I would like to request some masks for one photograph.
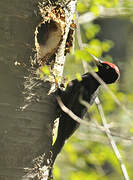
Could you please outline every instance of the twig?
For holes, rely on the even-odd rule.
[[[102,85],[103,85],[103,86],[112,97],[116,103],[116,104],[120,106],[127,115],[131,118],[133,118],[133,116],[130,111],[126,108],[124,104],[122,104],[116,96],[109,88],[103,80],[95,73],[91,67],[92,66],[88,66],[90,70],[90,72],[95,79]]]
[[[120,164],[123,175],[125,179],[125,180],[129,180],[129,177],[125,166],[122,160],[121,156],[117,147],[114,140],[113,139],[111,135],[111,132],[108,127],[105,117],[104,112],[102,108],[102,106],[98,97],[97,97],[95,101],[95,102],[97,105],[102,121],[104,128],[104,130],[108,138],[109,142],[111,145],[116,157],[118,160]],[[88,65],[87,62],[83,61],[82,62],[84,69],[85,73],[86,72],[88,68],[89,67],[90,71],[92,75],[99,83],[103,85],[105,89],[109,92],[117,104],[121,107],[122,107],[123,110],[127,112],[126,113],[131,116],[130,112],[129,112],[123,104],[122,106],[120,102],[114,94],[108,87],[102,79],[92,70],[91,66],[89,66]],[[80,32],[80,27],[78,22],[77,25],[77,37],[80,48],[81,49],[83,49],[83,45]],[[89,53],[92,57],[94,57],[93,55]]]
[[[130,141],[133,141],[133,137],[132,136],[130,137],[119,134],[112,131],[110,131],[110,135],[121,138],[122,139]],[[90,125],[90,127],[97,128],[101,131],[104,131],[105,133],[105,129],[104,126],[100,125],[98,124],[100,123],[94,122],[96,120],[93,120],[94,125]],[[108,128],[110,129],[112,126],[109,124],[107,124]]]
[[[125,166],[122,159],[118,149],[116,145],[114,140],[113,139],[111,135],[111,132],[108,127],[104,114],[99,98],[96,98],[96,103],[101,117],[102,121],[104,127],[103,130],[106,134],[109,140],[109,144],[110,143],[115,154],[120,164],[122,172],[124,176],[125,180],[129,180],[129,177]],[[85,125],[90,126],[90,123],[80,118],[76,115],[69,109],[64,105],[60,97],[59,96],[55,97],[57,98],[58,103],[62,110],[64,112],[70,116],[71,118],[79,123],[81,123]]]
[[[116,145],[114,140],[113,139],[111,135],[112,133],[109,129],[106,121],[102,107],[102,106],[98,97],[96,99],[96,103],[101,117],[103,125],[104,128],[102,128],[102,132],[103,130],[106,134],[109,140],[109,142],[111,145],[116,157],[118,160],[119,161],[122,172],[125,179],[125,180],[129,180],[129,177],[125,166],[122,159],[118,149]],[[89,126],[90,126],[90,123],[80,118],[76,115],[69,109],[64,105],[60,97],[58,96],[57,95],[57,100],[60,107],[61,107],[62,111],[69,115],[71,118],[79,123]]]
[[[60,97],[59,96],[55,97],[57,98],[57,101],[59,105],[63,112],[64,112],[70,116],[71,118],[79,123],[89,126],[89,122],[86,121],[82,119],[75,114],[68,108],[64,105]]]
[[[105,131],[106,134],[108,138],[114,152],[116,157],[118,160],[119,161],[122,172],[125,179],[125,180],[129,180],[129,177],[124,163],[123,162],[122,158],[116,145],[116,144],[111,135],[111,133],[107,125],[106,119],[104,113],[102,106],[98,97],[97,97],[95,101],[97,105],[98,109],[99,112],[101,117],[102,121]]]
[[[100,131],[104,131],[105,133],[105,129],[104,126],[98,125],[100,124],[95,123],[95,126],[93,126],[87,121],[83,119],[82,119],[75,114],[68,108],[64,105],[60,97],[58,96],[57,95],[57,100],[60,107],[61,107],[62,111],[69,115],[71,118],[81,124],[85,125],[89,127],[92,127],[100,129]],[[126,137],[120,134],[118,134],[114,132],[111,132],[110,130],[110,135],[117,137],[119,137],[126,140],[133,140],[133,137]],[[85,101],[84,101],[80,99],[81,104],[83,104],[88,110],[90,106],[90,104]],[[110,128],[110,127],[107,123],[107,127]]]
[[[78,13],[76,10],[76,17],[77,31],[76,29],[77,35],[77,39],[79,46],[81,50],[83,49],[83,45],[81,37],[80,28],[80,26],[78,22],[79,16],[78,17]],[[86,61],[82,60],[82,62],[85,74],[87,71],[88,73],[88,63]]]
[[[103,86],[112,97],[113,99],[116,103],[116,104],[120,106],[127,115],[131,118],[133,118],[133,116],[129,110],[127,109],[125,105],[121,103],[114,93],[113,93],[102,79],[96,74],[92,68],[86,61],[82,60],[83,67],[85,72],[88,72],[88,68],[90,72],[95,79],[102,85],[103,85]],[[81,50],[82,50],[84,46],[82,42],[80,31],[80,27],[78,21],[78,13],[76,14],[77,20],[77,38],[80,49]],[[88,52],[92,58],[94,58],[94,54],[93,56],[92,54]]]
[[[65,112],[67,114],[74,120],[81,124],[85,125],[89,127],[97,128],[101,131],[105,132],[105,130],[104,126],[98,125],[100,124],[95,123],[95,126],[90,124],[89,122],[83,119],[82,119],[75,114],[68,108],[64,105],[60,97],[58,96],[56,97],[59,105],[63,112]],[[110,130],[110,135],[117,137],[119,137],[126,140],[133,140],[133,137],[126,137],[120,134],[118,134],[114,132],[111,132]],[[82,103],[88,110],[90,106],[89,103],[85,102],[87,101],[80,100],[81,104]],[[107,124],[107,127],[110,128],[109,124]]]
[[[131,15],[132,13],[132,8],[124,8],[120,7],[118,8],[107,8],[100,6],[99,9],[99,15],[97,16],[93,14],[95,13],[89,12],[85,13],[79,17],[79,24],[90,23],[96,19],[100,17],[100,18],[104,18],[117,16],[121,16],[124,15],[122,16]]]

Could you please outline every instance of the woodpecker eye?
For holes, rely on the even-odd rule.
[[[110,68],[107,64],[106,67],[106,69],[109,69]]]

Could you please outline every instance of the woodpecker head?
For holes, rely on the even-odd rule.
[[[93,55],[93,59],[98,68],[98,72],[97,72],[98,74],[105,83],[109,84],[113,83],[120,77],[120,73],[119,69],[115,64],[104,61],[103,61],[99,59],[94,56]]]

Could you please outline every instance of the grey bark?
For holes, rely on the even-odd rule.
[[[34,57],[35,54],[34,49],[34,31],[41,19],[38,13],[38,1],[34,0],[2,0],[0,3],[0,180],[20,180],[28,173],[34,174],[39,173],[37,167],[45,164],[47,159],[51,156],[49,152],[52,144],[52,134],[53,122],[55,118],[56,108],[56,102],[53,95],[47,95],[50,85],[41,81],[36,79],[36,77],[32,73],[30,65],[30,57]],[[14,63],[16,61],[20,62],[20,66],[15,66]],[[19,107],[28,106],[23,110]],[[40,158],[41,156],[43,160],[41,162]],[[32,171],[28,171],[30,167]]]

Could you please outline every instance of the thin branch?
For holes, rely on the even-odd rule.
[[[97,75],[89,64],[83,60],[82,61],[82,62],[84,69],[85,72],[89,72],[87,71],[89,70],[93,77],[102,85],[103,85],[103,86],[112,97],[113,99],[116,103],[116,104],[120,106],[127,115],[131,118],[133,118],[133,115],[131,113],[126,107],[123,103],[121,103],[114,93],[110,90],[106,83]],[[80,49],[81,50],[83,49],[84,45],[82,42],[80,31],[80,27],[78,21],[78,12],[76,16],[77,18],[77,38]],[[88,52],[92,58],[94,58],[94,54],[93,56],[92,54]]]
[[[126,169],[125,164],[124,164],[118,149],[116,145],[114,140],[113,139],[111,135],[111,132],[108,127],[104,114],[102,107],[102,106],[98,97],[96,99],[96,103],[101,117],[103,125],[104,128],[101,130],[105,132],[109,140],[109,142],[111,145],[116,157],[118,160],[119,161],[122,172],[125,179],[125,180],[129,180],[129,177]],[[60,97],[58,96],[57,95],[57,100],[60,107],[61,107],[62,111],[69,115],[71,118],[79,123],[89,126],[90,126],[90,123],[80,118],[76,115],[69,109],[64,105]]]
[[[132,10],[133,8],[120,8],[122,7],[118,8],[107,8],[100,6],[99,7],[99,15],[97,16],[93,14],[95,13],[89,12],[85,13],[79,17],[79,24],[89,23],[93,21],[98,18],[109,18],[109,17],[111,18],[115,16],[115,17],[118,16],[123,16],[130,15],[132,14]]]
[[[128,115],[128,116],[132,117],[132,115],[125,106],[125,105],[122,104],[118,99],[115,94],[111,91],[103,80],[95,73],[91,67],[86,61],[82,60],[83,68],[84,68],[84,72],[88,72],[88,68],[90,69],[91,73],[99,82],[99,83],[103,85],[104,87],[110,94],[114,100]],[[82,42],[80,30],[80,27],[78,21],[79,17],[78,16],[78,12],[76,12],[77,28],[77,38],[79,46],[81,50],[83,49],[84,45]],[[133,138],[130,138],[118,135],[115,133],[111,133],[112,135],[123,138],[127,140],[133,140]],[[86,102],[85,103],[82,99],[81,102],[81,103],[87,107],[89,110],[90,105]],[[92,57],[93,57],[93,55],[89,53]]]
[[[105,131],[106,134],[108,138],[114,152],[116,157],[118,160],[119,161],[122,172],[125,179],[125,180],[129,180],[129,176],[128,175],[127,170],[124,163],[123,162],[122,158],[116,145],[116,144],[111,135],[111,133],[107,125],[107,123],[104,113],[102,106],[98,97],[97,97],[95,101],[97,105],[98,109],[99,112],[101,117],[102,121]]]
[[[133,137],[131,136],[132,137],[125,136],[121,134],[116,133],[112,131],[110,131],[110,134],[113,136],[118,137],[125,140],[132,141],[133,141]],[[94,121],[96,120],[93,120],[94,125],[90,125],[90,127],[97,128],[101,130],[99,131],[104,131],[105,133],[105,129],[104,126],[100,125],[98,125],[100,124]],[[108,129],[112,128],[112,125],[108,124],[107,125]]]
[[[120,106],[127,115],[131,118],[133,118],[133,116],[129,110],[127,109],[125,105],[121,103],[114,93],[110,90],[106,83],[94,72],[91,66],[88,66],[90,71],[90,72],[93,76],[105,89],[106,91],[107,89],[107,92],[111,95],[113,99],[116,103],[116,104]]]
[[[116,157],[118,160],[119,161],[122,172],[125,179],[125,180],[129,180],[129,177],[125,166],[122,160],[121,156],[113,138],[112,138],[110,129],[108,127],[102,106],[98,97],[97,97],[95,101],[95,102],[97,105],[99,112],[99,113],[101,117],[104,128],[104,130],[108,138],[109,142],[111,145]],[[90,66],[89,67],[90,71],[93,76],[99,83],[103,85],[105,89],[109,92],[117,104],[122,107],[123,110],[130,115],[128,110],[124,107],[126,106],[121,105],[120,101],[117,98],[108,87],[100,77],[94,72]],[[78,42],[81,50],[82,48],[83,50],[83,45],[80,32],[80,27],[78,22],[77,24],[77,29],[78,27],[77,34]],[[85,61],[82,61],[85,73],[88,70],[86,69],[88,65]],[[89,53],[92,57],[94,57],[93,55]]]
[[[83,45],[81,37],[80,28],[80,26],[78,20],[79,18],[77,10],[76,12],[76,20],[77,28],[76,33],[77,31],[77,39],[80,49],[82,50],[84,46]],[[82,60],[82,62],[85,74],[87,71],[88,73],[88,63],[86,61]]]
[[[64,112],[74,120],[79,123],[83,124],[87,126],[89,126],[89,122],[86,121],[82,119],[75,114],[68,108],[64,105],[60,97],[59,96],[55,97],[57,98],[57,101],[59,105],[63,112]]]
[[[104,126],[99,125],[99,124],[94,121],[93,121],[95,124],[95,126],[90,124],[87,120],[82,119],[75,114],[68,108],[64,105],[60,97],[58,96],[57,95],[57,100],[59,105],[63,112],[64,112],[74,120],[81,124],[85,125],[91,128],[92,127],[97,128],[101,131],[105,132],[105,130]],[[114,132],[111,132],[110,130],[110,135],[117,137],[119,137],[126,140],[133,140],[133,137],[127,137],[120,134],[118,134]],[[81,104],[83,104],[88,110],[90,106],[89,103],[85,102],[87,101],[80,100]],[[108,126],[106,127],[111,128],[109,124],[106,125]]]

